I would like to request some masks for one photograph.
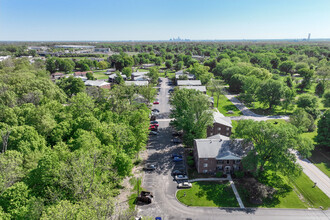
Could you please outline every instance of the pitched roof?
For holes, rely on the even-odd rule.
[[[88,86],[95,86],[99,87],[107,85],[109,85],[111,84],[102,80],[87,80],[86,82],[85,80],[85,85]]]
[[[213,118],[214,118],[213,122],[216,123],[222,124],[229,127],[232,127],[232,123],[230,118],[229,117],[225,117],[224,115],[217,111],[214,111],[213,114]]]
[[[181,86],[179,87],[180,89],[184,88],[188,89],[192,89],[203,92],[206,92],[206,87],[204,86]]]
[[[128,85],[143,86],[147,86],[148,85],[148,81],[125,81],[125,84]]]
[[[213,139],[195,139],[196,146],[199,158],[214,158],[220,160],[235,160],[242,159],[242,157],[246,156],[248,152],[252,149],[253,146],[251,142],[248,142],[242,139],[229,140],[225,140],[217,138]]]
[[[178,86],[200,86],[202,85],[200,80],[178,80],[177,83]]]

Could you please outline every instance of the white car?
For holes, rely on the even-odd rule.
[[[184,175],[176,175],[175,178],[175,180],[188,180],[188,176]]]
[[[192,184],[188,182],[182,182],[184,183],[179,183],[177,187],[180,188],[191,188],[192,186]]]

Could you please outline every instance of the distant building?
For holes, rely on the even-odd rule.
[[[54,48],[58,48],[71,49],[94,49],[95,47],[95,46],[79,45],[55,45]]]
[[[10,58],[12,56],[6,55],[8,56],[0,56],[0,62]]]
[[[178,86],[200,86],[202,85],[200,80],[178,80],[177,83]]]
[[[106,82],[102,80],[87,80],[86,82],[85,80],[85,85],[88,86],[93,86],[106,89],[110,89],[110,83]]]
[[[109,75],[109,81],[110,83],[114,83],[116,78],[118,77],[116,73],[112,73],[114,74]],[[127,76],[123,74],[121,74],[122,78],[126,81],[127,80]]]
[[[60,72],[56,72],[51,74],[51,79],[56,80],[64,77],[65,75],[65,74]]]
[[[125,81],[125,84],[129,86],[133,85],[136,86],[148,86],[148,81]]]
[[[195,79],[195,75],[189,73],[182,70],[178,71],[175,73],[175,80],[177,81],[183,78],[187,78],[189,80],[193,80]]]
[[[49,48],[45,46],[30,46],[29,45],[28,50],[36,50],[37,52],[41,51],[45,51]]]
[[[214,111],[213,114],[213,125],[208,127],[207,130],[207,135],[208,137],[219,134],[225,136],[230,137],[232,128],[232,123],[230,118],[229,117],[225,117],[224,115],[217,111]]]
[[[131,79],[134,81],[147,81],[149,80],[148,75],[147,77],[148,72],[133,72],[131,75]]]
[[[106,53],[110,53],[111,52],[110,48],[94,48],[94,52]]]
[[[88,71],[86,72],[74,72],[73,76],[81,76],[86,77],[86,75],[88,72],[93,73],[92,71]]]
[[[142,68],[147,69],[151,67],[155,66],[155,64],[142,64]]]
[[[189,89],[193,89],[197,91],[199,91],[205,94],[206,94],[206,87],[204,86],[179,86],[180,89],[184,89],[182,88]]]

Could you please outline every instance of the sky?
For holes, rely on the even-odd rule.
[[[185,38],[195,40],[233,40],[256,39],[298,39],[307,38],[308,33],[311,33],[311,38],[330,38],[330,0],[0,0],[0,41],[115,41],[138,40],[168,40],[174,37]]]

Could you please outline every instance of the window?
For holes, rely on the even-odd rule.
[[[228,127],[225,129],[228,131],[231,129]]]
[[[208,167],[208,164],[206,163],[204,163],[203,167],[204,165],[204,168]]]
[[[240,160],[236,160],[235,163],[238,164],[240,163]]]
[[[231,163],[229,162],[231,161],[227,160],[227,164]]]
[[[223,164],[223,161],[222,160],[218,160],[217,163],[218,164]]]
[[[210,135],[211,136],[214,134],[211,132]]]
[[[204,161],[208,161],[208,158],[204,158]]]
[[[220,128],[219,126],[218,131],[221,131],[221,127]]]
[[[220,164],[217,168],[218,170],[222,170],[223,168],[222,164],[221,166]]]
[[[209,171],[207,170],[203,170],[203,173],[207,173]]]
[[[229,136],[229,133],[227,131],[226,135]]]

